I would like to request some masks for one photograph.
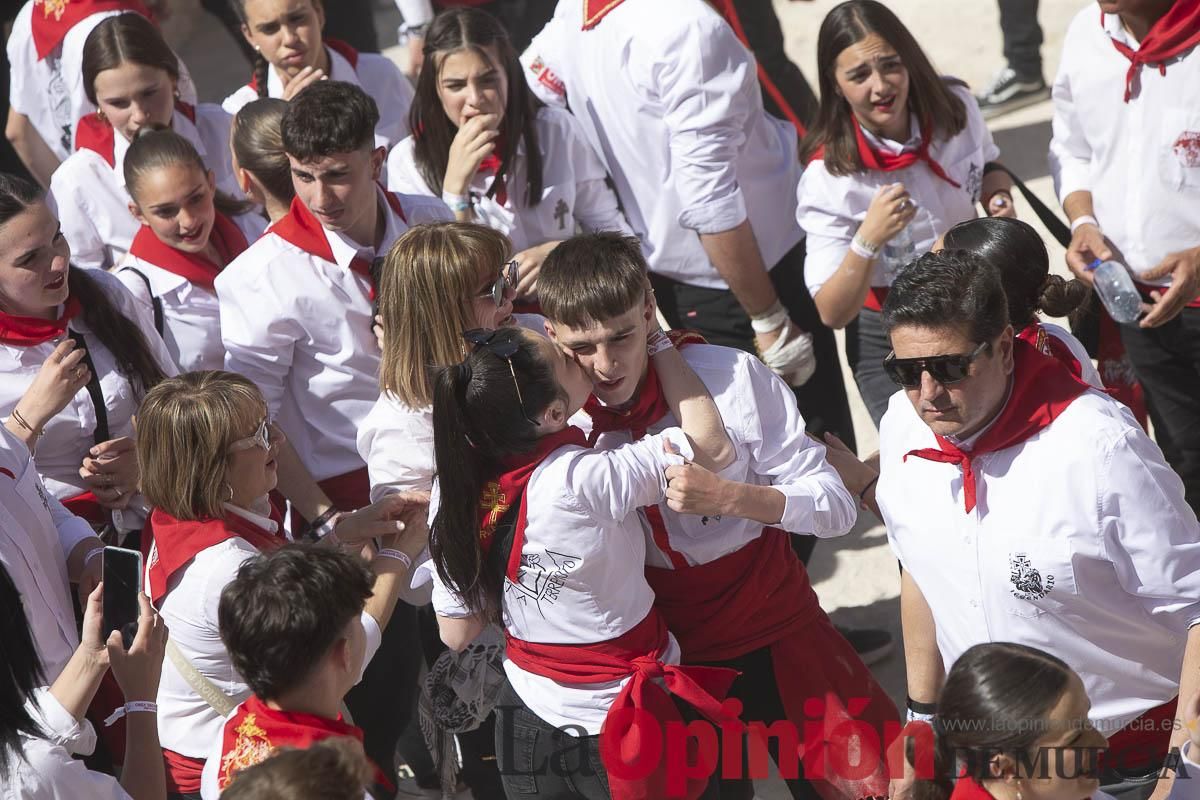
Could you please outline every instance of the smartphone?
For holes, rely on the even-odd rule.
[[[137,630],[139,615],[138,597],[142,589],[143,567],[142,555],[139,551],[109,546],[104,548],[103,561],[103,634],[106,640],[113,630],[121,631],[124,646],[126,650],[130,648]]]

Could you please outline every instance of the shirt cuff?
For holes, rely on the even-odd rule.
[[[1197,772],[1192,778],[1200,777],[1200,761],[1197,761],[1200,755],[1194,752],[1196,748],[1192,747],[1193,742],[1189,738],[1181,748],[1180,753],[1186,767]]]
[[[63,549],[64,556],[69,559],[74,549],[81,542],[87,539],[96,538],[95,532],[86,520],[68,512],[61,519],[57,520],[57,530],[60,542]],[[102,542],[97,545],[103,546]]]
[[[96,733],[90,722],[76,720],[54,696],[47,686],[34,690],[33,702],[27,703],[26,708],[45,735],[45,739],[65,749],[73,755],[89,755],[94,751],[96,744]],[[105,713],[110,710],[101,710]]]
[[[1080,191],[1092,192],[1090,180],[1089,169],[1086,164],[1078,163],[1064,163],[1057,177],[1057,187],[1060,203],[1073,192]]]
[[[740,189],[735,189],[732,193],[720,198],[709,199],[700,204],[683,210],[679,216],[679,222],[682,227],[694,230],[699,234],[718,234],[734,229],[743,223],[747,218],[747,211],[743,194]]]

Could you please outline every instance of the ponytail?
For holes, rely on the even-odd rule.
[[[193,165],[206,176],[211,172],[192,144],[186,138],[167,127],[158,125],[141,127],[136,133],[124,158],[123,169],[127,190],[136,203],[138,190],[145,176],[155,170],[176,165]],[[246,213],[254,207],[252,203],[237,200],[219,190],[215,190],[213,202],[216,211],[231,217]]]
[[[1043,313],[1052,317],[1066,317],[1077,309],[1088,297],[1091,291],[1089,287],[1081,281],[1074,278],[1067,280],[1058,275],[1048,274],[1041,288],[1037,302],[1038,309]]]
[[[256,49],[253,66],[253,76],[258,98],[263,99],[268,97],[269,63],[265,57]]]

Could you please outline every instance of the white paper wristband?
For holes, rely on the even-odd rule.
[[[155,702],[147,701],[131,701],[118,708],[104,720],[105,727],[110,727],[127,714],[139,712],[153,713],[157,713],[157,706]]]
[[[411,568],[412,564],[412,559],[406,554],[399,550],[391,548],[383,548],[376,553],[377,557],[389,558],[401,561],[404,565],[406,570]]]
[[[1100,227],[1098,221],[1094,216],[1088,215],[1082,215],[1073,220],[1070,225],[1070,230],[1072,234],[1080,227],[1086,224],[1092,225],[1098,228]]]

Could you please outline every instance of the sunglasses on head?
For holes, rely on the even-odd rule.
[[[526,413],[518,381],[512,361],[512,357],[516,354],[520,347],[520,339],[516,337],[501,341],[495,341],[495,337],[499,330],[479,328],[469,330],[463,333],[464,338],[472,345],[474,350],[485,348],[506,361],[512,376],[520,410],[525,420],[534,425],[539,424]],[[515,266],[515,261],[509,263]]]
[[[231,453],[256,447],[260,447],[265,450],[269,450],[272,438],[271,431],[271,422],[269,416],[265,416],[252,435],[235,441],[229,446],[228,451]]]
[[[883,369],[892,381],[904,388],[918,388],[921,384],[922,374],[927,371],[934,380],[943,385],[949,385],[960,382],[970,375],[970,365],[981,355],[990,349],[990,342],[982,342],[969,354],[942,355],[919,358],[898,359],[893,351],[883,361]]]
[[[515,288],[518,281],[518,263],[515,259],[510,261],[502,267],[498,278],[490,287],[481,292],[478,296],[482,298],[491,297],[497,307],[503,304],[505,293],[509,287]]]

